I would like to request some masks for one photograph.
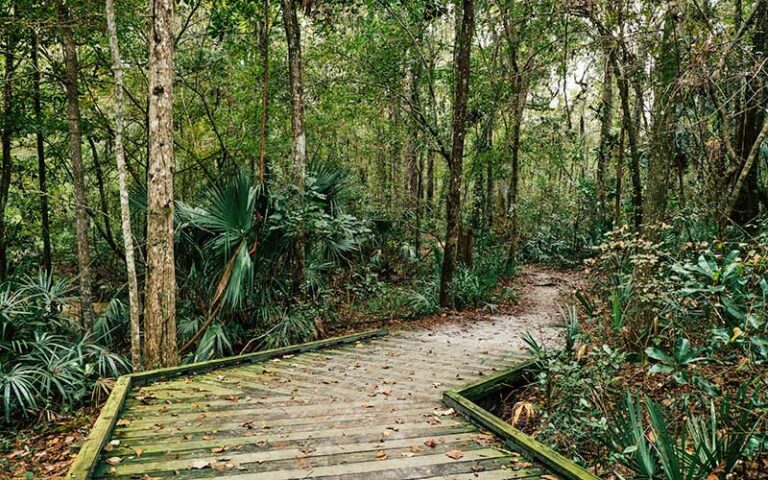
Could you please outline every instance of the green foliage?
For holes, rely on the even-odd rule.
[[[124,327],[122,303],[115,301],[97,318],[92,335],[84,336],[77,325],[60,312],[70,299],[69,282],[62,280],[53,281],[49,276],[41,275],[34,278],[27,278],[19,285],[7,284],[0,287],[0,369],[0,397],[5,422],[18,421],[23,417],[48,411],[56,412],[69,409],[81,404],[92,396],[101,397],[105,378],[114,378],[131,370],[129,363],[109,347],[123,347],[124,343],[116,331]]]
[[[344,212],[349,197],[347,176],[343,170],[323,165],[313,165],[306,181],[304,193],[292,187],[252,185],[247,175],[239,173],[203,194],[198,206],[179,203],[180,248],[176,251],[186,272],[188,285],[182,292],[198,299],[191,304],[207,304],[210,311],[188,311],[179,328],[180,337],[189,339],[203,325],[199,316],[219,311],[217,320],[203,334],[191,359],[196,361],[233,353],[234,348],[255,337],[263,339],[263,346],[283,345],[316,338],[317,332],[313,325],[315,315],[328,315],[324,306],[330,281],[353,260],[370,234],[368,223]],[[305,247],[304,283],[298,287],[312,302],[304,307],[294,305],[295,286],[292,282],[296,251],[294,247],[301,240]]]
[[[619,374],[626,359],[626,354],[613,350],[607,346],[582,354],[576,354],[575,341],[572,349],[559,351],[545,348],[529,335],[523,337],[529,346],[529,352],[536,361],[538,372],[536,382],[537,389],[541,392],[542,426],[538,433],[544,441],[555,444],[565,453],[584,463],[585,459],[581,457],[582,452],[591,451],[599,447],[606,438],[608,425],[604,409],[608,401],[624,388]],[[576,327],[572,324],[567,327],[570,335],[581,340],[581,335],[574,334]]]
[[[299,305],[281,313],[273,328],[267,334],[264,342],[265,348],[276,348],[306,342],[317,337],[317,328],[316,323],[321,312],[312,307]]]
[[[642,402],[636,401],[627,391],[622,406],[610,417],[610,444],[615,452],[614,458],[635,472],[638,479],[693,480],[705,478],[717,470],[721,476],[730,473],[740,459],[747,456],[750,436],[766,421],[755,412],[754,397],[747,396],[742,389],[735,401],[726,398],[718,411],[713,401],[709,402],[709,413],[706,417],[692,416],[685,421],[685,428],[676,433],[664,413],[657,403],[647,398]],[[644,416],[648,417],[649,427],[644,424]],[[649,429],[653,436],[646,434]]]

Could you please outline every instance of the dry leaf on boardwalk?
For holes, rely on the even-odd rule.
[[[455,460],[457,460],[463,457],[463,453],[459,450],[454,449],[446,453],[446,456]]]

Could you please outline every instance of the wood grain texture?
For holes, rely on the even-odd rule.
[[[500,350],[482,353],[458,350],[445,341],[410,331],[382,338],[375,332],[364,335],[354,335],[332,342],[320,342],[247,356],[138,374],[132,377],[133,388],[126,391],[119,424],[111,428],[91,478],[103,479],[166,478],[222,478],[236,480],[273,480],[306,478],[375,480],[426,479],[539,479],[547,472],[518,453],[510,452],[491,435],[481,431],[441,403],[445,388],[456,388],[478,379],[495,379],[499,370],[518,363],[519,359]]]

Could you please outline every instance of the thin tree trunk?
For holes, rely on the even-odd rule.
[[[420,256],[421,244],[421,223],[423,206],[422,205],[424,160],[423,151],[419,153],[418,164],[416,192],[415,221],[415,226],[414,247],[417,258]]]
[[[2,172],[0,176],[0,282],[5,282],[8,277],[7,244],[7,231],[5,215],[10,189],[12,162],[11,151],[12,136],[15,129],[15,103],[13,87],[15,80],[16,67],[15,60],[15,52],[17,40],[15,28],[12,24],[6,29],[5,42],[5,61],[3,93],[3,119],[1,140],[2,146]],[[16,17],[17,12],[15,4],[12,8],[12,17]]]
[[[413,111],[410,116],[409,129],[407,143],[405,152],[406,174],[406,191],[408,192],[406,204],[407,208],[412,209],[417,204],[418,196],[418,161],[419,156],[418,147],[418,138],[419,126],[416,120],[416,115]],[[410,93],[409,104],[409,108],[412,110],[419,108],[419,97],[418,93],[419,73],[421,62],[417,59],[413,59],[410,66],[408,74],[408,80]]]
[[[434,151],[430,148],[427,153],[426,182],[426,203],[429,208],[433,207],[434,199],[435,180],[434,171]]]
[[[493,231],[495,216],[494,212],[495,208],[495,185],[493,165],[493,162],[488,162],[486,176],[486,203],[485,210],[487,227],[490,232]]]
[[[94,169],[96,177],[99,194],[99,202],[101,211],[101,215],[99,215],[104,223],[104,227],[103,231],[105,239],[112,249],[119,255],[122,253],[115,242],[110,221],[110,215],[105,183],[103,173],[98,155],[97,147],[93,137],[89,136],[87,138],[91,149]],[[96,226],[99,222],[98,218],[95,218]]]
[[[726,202],[725,215],[739,225],[745,226],[759,217],[761,204],[759,162],[752,152],[759,152],[760,143],[762,142],[761,129],[765,121],[765,106],[768,102],[768,96],[765,92],[765,81],[764,66],[768,44],[768,2],[763,1],[757,7],[755,25],[751,41],[751,46],[755,56],[753,66],[746,65],[753,70],[743,82],[739,98],[737,125],[735,136],[736,152],[739,157],[731,160],[742,166],[727,180],[733,188]]]
[[[457,45],[455,59],[455,86],[452,127],[452,147],[449,162],[449,182],[446,203],[446,231],[444,255],[441,273],[440,292],[440,304],[444,307],[453,307],[455,299],[452,285],[454,274],[456,269],[460,216],[461,184],[466,127],[466,119],[470,74],[470,58],[471,46],[474,35],[474,0],[461,0],[461,19],[460,26],[457,30]]]
[[[646,203],[643,209],[646,223],[652,225],[663,221],[666,215],[668,191],[671,185],[670,180],[670,173],[673,168],[673,161],[675,157],[674,140],[675,121],[674,86],[677,76],[679,58],[677,54],[674,28],[678,11],[671,6],[667,13],[659,56],[656,62],[656,78],[654,94],[653,119],[651,135],[652,142],[648,169]],[[658,232],[654,229],[646,233],[654,236]]]
[[[510,220],[510,245],[507,256],[507,265],[511,266],[516,260],[519,242],[519,214],[518,210],[520,167],[519,161],[520,141],[523,118],[526,104],[529,83],[527,72],[517,72],[514,80],[515,90],[515,97],[513,105],[512,128],[510,142],[510,150],[512,165],[511,178],[508,197],[508,213]]]
[[[600,113],[601,120],[600,141],[598,149],[597,168],[597,190],[599,217],[601,221],[605,221],[607,212],[606,201],[606,183],[605,176],[606,168],[610,161],[610,154],[611,132],[613,117],[613,87],[612,70],[610,62],[606,55],[603,77],[603,83]]]
[[[268,123],[268,105],[269,83],[269,40],[270,0],[263,0],[263,21],[259,39],[261,59],[262,61],[262,76],[261,81],[262,85],[261,108],[262,106],[261,119],[261,137],[259,163],[259,180],[262,186],[265,185],[267,166],[266,149],[267,145]]]
[[[66,71],[64,80],[68,107],[68,117],[72,170],[75,198],[76,231],[80,284],[81,307],[80,312],[82,324],[87,331],[91,329],[93,320],[90,260],[90,247],[88,241],[89,220],[87,211],[88,207],[85,186],[85,178],[82,157],[82,144],[81,121],[78,84],[79,66],[76,47],[72,33],[69,16],[69,12],[65,3],[59,3],[57,10],[58,19],[60,26]]]
[[[50,236],[49,205],[46,176],[47,172],[44,147],[43,122],[40,91],[41,81],[41,76],[38,59],[39,40],[37,32],[32,28],[31,37],[31,52],[33,91],[33,110],[36,124],[36,151],[38,163],[38,179],[40,202],[41,224],[41,235],[43,242],[43,250],[40,265],[46,275],[50,275],[52,271],[52,257]]]
[[[304,106],[301,51],[300,30],[297,14],[295,0],[281,0],[284,25],[288,47],[289,67],[289,75],[292,103],[292,143],[294,170],[294,181],[300,192],[304,192],[305,186],[306,154],[306,141],[304,115]],[[302,288],[304,281],[305,255],[305,241],[304,234],[301,230],[297,235],[295,246],[295,254],[294,291],[297,292]]]
[[[625,70],[626,66],[620,67],[618,61],[612,53],[612,62],[616,71],[617,81],[618,85],[622,111],[623,127],[626,133],[629,145],[630,159],[630,169],[632,185],[632,197],[634,226],[637,231],[641,231],[643,220],[643,212],[642,189],[640,173],[640,155],[639,151],[636,126],[633,122],[629,98],[629,85]]]
[[[127,177],[128,176],[123,143],[124,118],[123,113],[123,73],[116,27],[114,0],[106,0],[106,13],[109,39],[113,63],[113,69],[115,81],[115,91],[114,95],[115,109],[114,113],[115,119],[115,155],[118,169],[121,215],[121,223],[128,281],[130,328],[131,352],[131,361],[134,372],[141,369],[140,299],[134,253],[134,247],[131,226],[131,218]]]
[[[174,15],[173,0],[150,0],[149,101],[149,160],[147,194],[147,251],[145,291],[145,364],[147,368],[164,367],[177,365],[179,361],[176,339],[176,322],[175,313],[176,291],[174,252],[174,206],[173,105],[173,21]]]
[[[625,137],[626,129],[622,127],[620,134],[618,148],[618,153],[616,163],[616,177],[615,190],[616,188],[614,211],[614,227],[619,227],[622,223],[621,207],[622,207],[623,169],[624,159]]]

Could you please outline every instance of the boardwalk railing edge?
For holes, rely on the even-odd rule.
[[[389,335],[389,329],[379,329],[269,350],[173,367],[153,370],[124,375],[118,378],[113,389],[91,431],[81,447],[67,475],[69,480],[86,480],[90,479],[102,452],[117,422],[128,395],[133,387],[143,385],[149,382],[187,374],[195,374],[219,368],[248,363],[253,363],[287,355],[318,350],[326,348]]]
[[[493,433],[506,444],[525,453],[566,480],[601,480],[601,479],[561,454],[514,427],[475,403],[481,399],[508,387],[518,386],[530,375],[535,372],[535,361],[525,361],[509,369],[474,383],[470,384],[459,390],[448,390],[443,393],[443,402],[452,408],[473,423],[486,430]]]

